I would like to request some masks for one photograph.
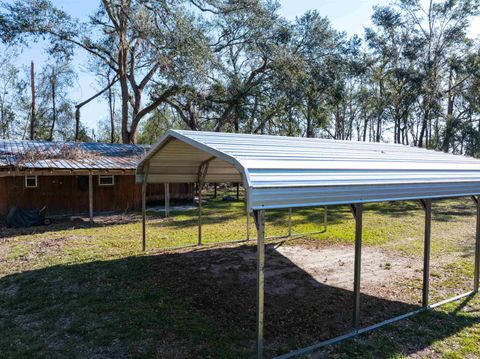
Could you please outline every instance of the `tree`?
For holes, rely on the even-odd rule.
[[[186,11],[180,11],[179,7],[185,7],[184,2],[160,3],[125,0],[103,0],[97,12],[86,22],[78,21],[56,7],[49,0],[29,0],[3,4],[4,11],[0,16],[0,38],[7,43],[25,44],[28,39],[47,38],[50,42],[50,52],[70,57],[75,49],[81,49],[112,70],[118,78],[121,90],[122,141],[126,143],[134,142],[139,121],[171,96],[180,91],[182,86],[181,77],[186,74],[182,71],[189,61],[185,61],[193,47],[201,47],[200,34],[195,27],[196,23],[194,16]],[[141,104],[146,91],[148,93],[146,105]]]
[[[16,95],[19,90],[20,85],[19,82],[19,71],[11,61],[11,59],[15,57],[13,53],[9,51],[4,55],[0,57],[0,61],[2,65],[0,68],[0,137],[4,139],[12,137],[15,133],[18,119],[16,115]]]

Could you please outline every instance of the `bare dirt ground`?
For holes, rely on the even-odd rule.
[[[280,246],[276,248],[280,254],[289,259],[294,265],[293,270],[302,270],[310,275],[316,285],[324,284],[350,291],[353,287],[354,259],[354,250],[353,246],[339,246],[331,248],[314,249],[295,246]],[[386,287],[390,284],[393,285],[401,279],[411,278],[415,277],[421,267],[421,263],[409,257],[403,257],[395,253],[390,252],[371,247],[362,248],[362,288],[365,293],[375,294],[378,290],[379,285]],[[288,295],[288,290],[283,292]],[[278,289],[282,292],[282,286]],[[281,275],[284,273],[277,273]]]
[[[277,349],[294,342],[308,344],[347,332],[351,324],[354,250],[353,246],[337,246],[325,248],[309,248],[280,243],[268,245],[266,251],[265,298],[265,333],[267,348]],[[239,334],[245,342],[242,346],[250,346],[255,327],[256,246],[230,247],[226,246],[158,256],[158,269],[165,281],[174,286],[175,292],[196,307],[203,315],[216,323],[219,331],[227,331],[234,327],[242,328],[245,335]],[[404,280],[421,276],[421,263],[417,260],[373,247],[364,247],[362,256],[362,325],[369,325],[414,308],[418,303],[412,303],[410,287],[400,285]]]

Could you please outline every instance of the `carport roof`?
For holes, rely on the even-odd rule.
[[[209,162],[209,170],[205,178],[206,182],[243,182],[246,189],[249,209],[263,209],[344,204],[475,195],[480,193],[480,160],[431,150],[394,144],[371,143],[292,137],[170,130],[141,160],[137,169],[137,180],[143,182],[144,166],[149,161],[148,183],[197,182],[200,164]]]

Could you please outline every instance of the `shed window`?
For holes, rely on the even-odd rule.
[[[99,177],[99,186],[113,186],[114,184],[114,176],[112,175],[102,175],[100,176]]]
[[[25,176],[25,187],[28,188],[37,188],[38,186],[37,176]]]

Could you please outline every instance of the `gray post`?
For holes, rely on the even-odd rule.
[[[170,215],[170,188],[168,183],[167,182],[164,186],[164,190],[165,208],[165,216],[167,219]]]
[[[246,240],[249,241],[250,239],[250,215],[248,207],[248,196],[246,188],[245,190],[245,200],[246,218]]]
[[[202,245],[202,187],[204,186],[199,183],[198,186],[198,245]]]
[[[89,219],[90,225],[93,225],[94,221],[93,216],[93,176],[91,172],[89,174]]]
[[[360,321],[360,305],[361,271],[361,258],[362,240],[363,204],[352,204],[352,210],[355,220],[355,248],[354,271],[354,290],[353,297],[354,295],[353,318],[353,327],[355,330],[359,329]]]
[[[288,236],[291,237],[292,235],[292,208],[289,208],[288,219]]]
[[[422,301],[422,307],[427,308],[429,304],[429,290],[430,268],[430,261],[431,223],[431,206],[432,204],[431,199],[425,199],[420,201],[421,202],[425,212],[425,222],[424,245],[424,261],[423,278]]]
[[[257,330],[256,332],[257,336],[256,343],[257,359],[263,359],[263,350],[264,340],[263,336],[264,320],[264,282],[265,260],[265,210],[255,210],[254,214],[257,230]]]
[[[198,245],[202,245],[202,192],[205,182],[206,177],[208,170],[210,161],[214,159],[214,157],[212,157],[204,162],[199,166],[198,175],[198,185],[197,183],[198,191]]]
[[[324,206],[324,229],[325,233],[327,231],[328,219],[328,210],[327,206]]]
[[[146,196],[148,181],[149,166],[149,162],[147,162],[144,168],[144,172],[142,184],[142,250],[145,251],[146,249]]]
[[[479,290],[480,270],[480,199],[477,197],[473,196],[474,201],[476,205],[476,241],[475,252],[474,287],[474,291],[476,294]]]

